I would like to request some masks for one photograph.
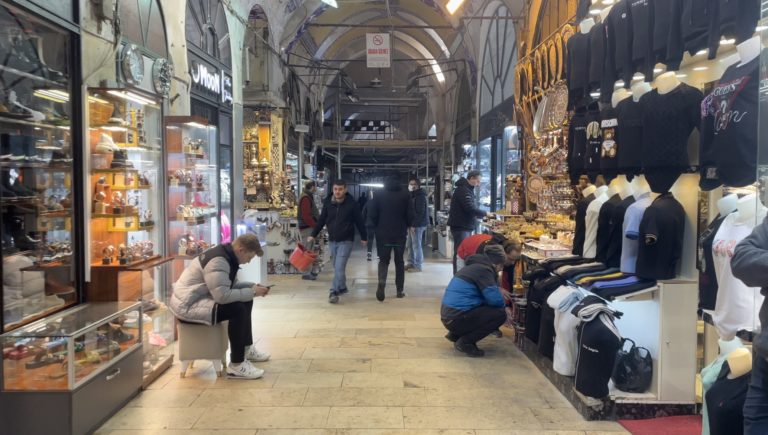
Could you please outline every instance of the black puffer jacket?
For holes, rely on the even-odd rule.
[[[311,236],[316,237],[325,226],[328,230],[329,241],[335,242],[354,241],[355,227],[356,226],[363,242],[367,240],[367,235],[362,215],[357,201],[348,193],[347,193],[343,202],[337,203],[332,195],[324,201],[324,205],[316,226],[312,232]]]
[[[470,185],[467,179],[463,177],[456,182],[456,187],[453,193],[450,207],[449,218],[447,224],[453,230],[460,230],[471,231],[475,229],[476,225],[476,219],[484,217],[486,213],[476,207],[476,201],[474,191],[474,187]]]
[[[413,227],[426,227],[429,221],[428,204],[427,194],[424,189],[420,188],[411,193],[415,214],[413,225]]]
[[[409,193],[395,180],[387,180],[383,191],[379,192],[368,202],[367,215],[368,224],[372,224],[376,230],[376,238],[384,244],[405,244],[408,228],[414,225],[414,208]]]

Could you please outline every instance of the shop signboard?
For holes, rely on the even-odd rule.
[[[218,68],[196,57],[190,56],[190,64],[189,69],[193,86],[193,90],[198,94],[227,106],[231,105],[233,100],[232,91],[232,77]]]
[[[391,55],[390,36],[388,33],[366,33],[367,68],[389,68],[390,66]]]

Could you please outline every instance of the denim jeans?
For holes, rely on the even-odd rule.
[[[373,249],[375,241],[375,227],[366,227],[367,237],[367,253],[372,254]]]
[[[421,270],[423,265],[423,237],[426,227],[413,227],[413,234],[409,230],[406,246],[408,253],[408,259],[407,263],[411,265],[415,268]]]
[[[396,275],[395,282],[397,292],[403,291],[405,274],[404,263],[405,241],[390,243],[383,242],[379,239],[377,247],[377,252],[379,256],[378,271],[378,282],[379,286],[385,286],[387,278],[389,265],[394,252],[394,258]]]
[[[352,241],[335,242],[331,241],[329,244],[331,258],[332,258],[334,269],[334,277],[331,292],[334,293],[347,288],[346,283],[346,266],[352,250],[353,245]]]
[[[768,434],[768,361],[757,354],[754,359],[749,388],[747,394],[743,410],[744,420],[744,435],[759,435]]]
[[[466,230],[453,230],[452,228],[451,232],[453,239],[453,273],[455,274],[458,269],[457,265],[458,251],[459,247],[464,240],[470,236],[473,232]]]

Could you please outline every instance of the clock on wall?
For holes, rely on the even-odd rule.
[[[132,44],[126,44],[122,50],[120,55],[121,57],[119,62],[123,76],[126,82],[133,85],[139,85],[143,81],[144,75],[144,59],[143,55],[136,45]]]
[[[152,72],[152,78],[155,91],[161,95],[165,96],[169,94],[173,72],[173,66],[166,58],[159,58],[154,61]]]

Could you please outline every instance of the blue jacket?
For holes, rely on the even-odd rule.
[[[480,306],[487,306],[503,308],[505,303],[498,286],[497,273],[493,265],[485,255],[473,255],[467,258],[466,266],[457,272],[450,282],[443,296],[441,311],[442,320],[448,320],[458,317],[464,313]]]

